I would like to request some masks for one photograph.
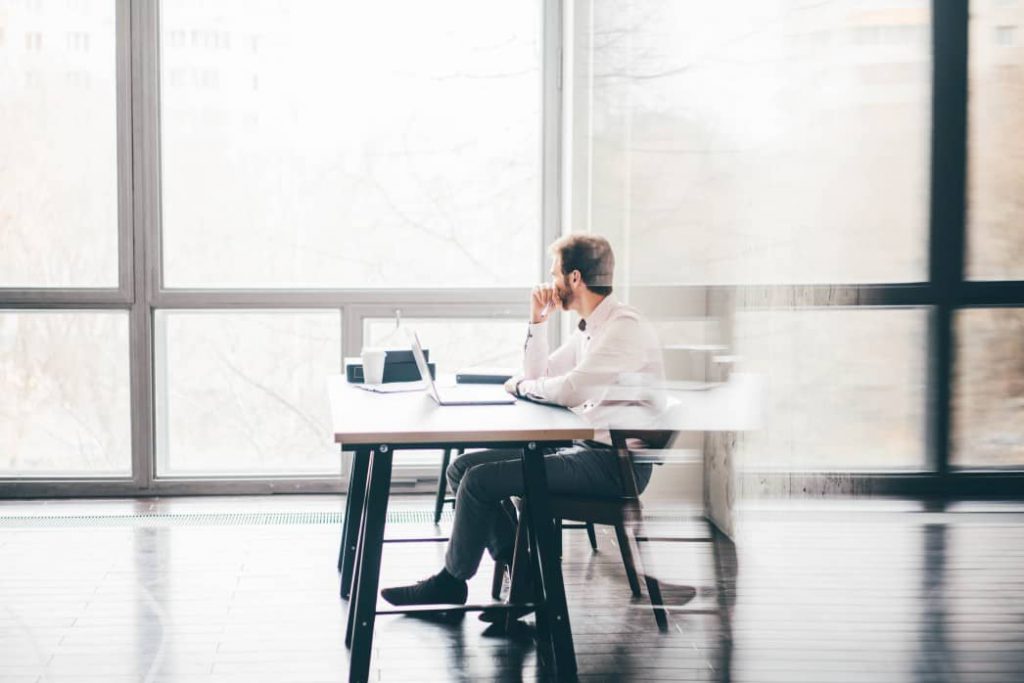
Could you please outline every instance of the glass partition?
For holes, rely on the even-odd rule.
[[[928,0],[804,3],[757,0],[724,3],[663,0],[576,2],[576,12],[590,12],[577,26],[574,83],[574,228],[611,236],[622,254],[619,277],[633,284],[768,284],[918,282],[927,280],[931,19]]]

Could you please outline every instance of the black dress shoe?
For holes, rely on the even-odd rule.
[[[491,607],[483,610],[478,617],[480,621],[491,623],[503,623],[508,615],[513,620],[517,620],[534,612],[536,608],[530,607]]]
[[[388,603],[397,606],[445,604],[463,605],[467,603],[468,589],[466,582],[451,576],[447,571],[443,570],[437,574],[413,585],[389,588],[382,590],[381,595]]]

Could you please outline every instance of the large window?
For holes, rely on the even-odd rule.
[[[741,0],[725,3],[660,0],[385,0],[359,3],[328,0],[0,0],[0,495],[214,492],[280,490],[338,490],[338,453],[331,441],[324,380],[365,344],[395,344],[393,311],[419,332],[443,375],[468,365],[507,366],[519,362],[530,285],[546,277],[544,246],[562,231],[601,232],[617,249],[617,292],[633,303],[658,300],[662,331],[694,376],[720,373],[728,361],[766,373],[765,429],[740,444],[745,462],[770,470],[918,470],[928,482],[974,481],[961,470],[1022,464],[1020,314],[1024,307],[1024,150],[1021,146],[1024,2],[996,0]]]
[[[340,458],[330,430],[325,380],[382,329],[369,317],[399,308],[416,321],[444,372],[469,364],[515,362],[523,330],[507,318],[525,314],[529,289],[545,268],[543,246],[557,232],[558,102],[543,99],[553,88],[559,50],[556,15],[547,3],[389,0],[374,3],[167,0],[139,3],[0,0],[0,309],[0,481],[1,491],[13,493],[267,491],[287,478],[287,490],[337,490]]]
[[[115,43],[115,0],[59,4],[0,0],[0,189],[0,287],[116,287],[118,283],[118,193]]]
[[[616,236],[630,280],[635,283],[680,284],[748,284],[919,282],[927,279],[931,19],[928,0],[865,3],[857,0],[818,3],[754,0],[724,3],[665,0],[576,3],[575,91],[574,228]]]
[[[920,469],[927,467],[928,308],[829,308],[830,291],[818,297],[797,295],[792,288],[807,284],[846,285],[917,283],[929,280],[929,118],[931,114],[932,19],[929,1],[805,3],[752,0],[736,3],[682,3],[669,0],[638,1],[575,3],[573,227],[614,236],[620,257],[620,278],[627,287],[655,286],[669,299],[696,285],[744,286],[746,294],[731,300],[739,312],[717,310],[723,332],[691,334],[681,340],[696,349],[709,342],[735,357],[739,369],[764,374],[764,428],[741,440],[742,465],[751,469],[826,471]]]
[[[764,429],[738,440],[743,465],[755,470],[865,471],[928,470],[944,477],[951,467],[1020,466],[1021,385],[1019,316],[1024,296],[1024,272],[1024,150],[1020,136],[1024,103],[1024,3],[986,0],[967,2],[915,0],[761,1],[691,3],[665,0],[571,2],[570,214],[574,229],[610,235],[619,255],[618,281],[671,315],[687,315],[677,302],[705,291],[719,331],[680,333],[691,357],[728,354],[740,369],[764,373]],[[963,69],[969,61],[969,126],[963,127]],[[965,142],[970,158],[966,192],[963,183]],[[988,289],[968,280],[1004,280]],[[967,198],[966,220],[956,200]]]
[[[1004,280],[999,291],[988,289],[989,283],[971,283],[974,290],[993,293],[972,297],[972,304],[1001,304],[998,307],[960,309],[954,318],[955,348],[952,396],[952,429],[951,462],[954,466],[972,469],[991,467],[1020,469],[1024,463],[1024,296],[1021,292],[1024,272],[1024,119],[1020,114],[1024,109],[1024,3],[1013,0],[976,0],[970,4],[967,192],[965,277],[981,281]]]
[[[169,287],[261,288],[510,286],[531,284],[538,278],[541,231],[541,13],[536,2],[506,2],[391,0],[376,2],[221,0],[201,2],[161,2],[160,43],[164,283]]]

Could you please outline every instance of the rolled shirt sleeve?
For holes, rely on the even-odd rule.
[[[547,321],[529,324],[524,348],[523,377],[527,380],[533,380],[547,376],[564,374],[571,370],[576,363],[576,343],[572,338],[549,355],[548,350],[548,342]]]

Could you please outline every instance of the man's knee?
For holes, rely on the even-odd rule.
[[[446,476],[450,489],[455,493],[457,493],[459,488],[460,482],[464,474],[465,467],[461,458],[451,461],[446,470]]]
[[[501,498],[496,498],[493,491],[496,487],[494,485],[501,476],[499,463],[486,463],[473,466],[462,474],[458,490],[458,495],[468,495],[480,502],[495,502]]]

